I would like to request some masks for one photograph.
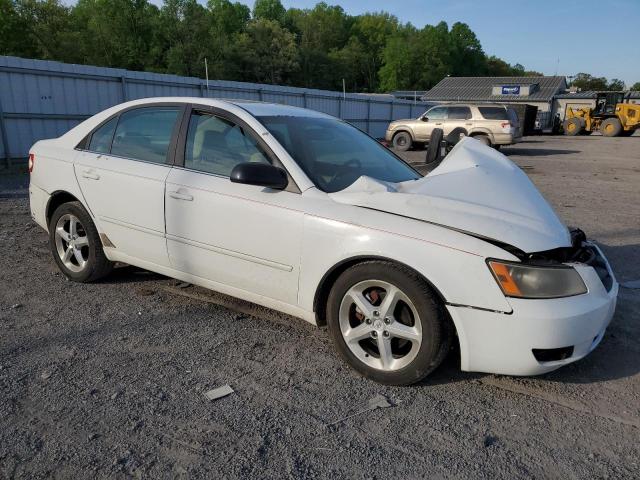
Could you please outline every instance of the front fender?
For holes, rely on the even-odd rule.
[[[407,265],[421,274],[437,289],[447,303],[505,312],[512,310],[485,263],[485,259],[490,256],[516,260],[509,253],[493,245],[465,234],[415,220],[387,214],[359,209],[362,216],[370,217],[367,227],[358,222],[342,221],[312,215],[305,215],[301,259],[299,306],[309,311],[313,311],[316,292],[326,274],[337,265],[355,258],[384,258]]]

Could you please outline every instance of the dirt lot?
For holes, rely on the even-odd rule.
[[[637,478],[640,474],[640,290],[621,289],[617,313],[600,347],[583,361],[538,378],[516,378],[460,372],[455,354],[424,384],[408,388],[388,388],[360,378],[338,360],[325,332],[267,310],[237,303],[233,310],[208,302],[229,300],[192,287],[178,288],[174,280],[128,267],[120,268],[104,283],[84,285],[67,282],[57,271],[49,253],[46,234],[29,219],[24,177],[0,176],[0,322],[0,478],[186,477],[199,478],[282,478],[286,477],[377,478],[451,477],[456,478]],[[526,171],[568,224],[579,226],[602,245],[621,281],[640,279],[640,137],[614,139],[595,137],[534,137],[502,150]],[[229,383],[236,393],[210,403],[202,392]],[[362,412],[378,393],[393,406]],[[419,161],[425,152],[408,152],[407,157]]]

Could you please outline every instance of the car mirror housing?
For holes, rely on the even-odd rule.
[[[421,116],[421,120],[424,122],[428,122],[429,121],[428,117],[424,116],[422,118]]]
[[[242,163],[235,166],[231,172],[230,177],[231,182],[265,187],[277,190],[284,190],[288,185],[288,178],[286,172],[281,168],[269,164],[261,163]]]

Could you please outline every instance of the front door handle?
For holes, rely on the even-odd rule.
[[[170,197],[175,199],[187,201],[193,201],[193,196],[188,194],[181,193],[177,191],[171,191],[167,193]]]
[[[434,124],[436,125],[442,125],[442,122],[438,122],[436,123]]]
[[[465,125],[470,126],[473,124],[471,123],[465,123]]]
[[[95,180],[99,180],[100,176],[98,174],[91,170],[84,170],[82,173],[82,177],[89,179]]]

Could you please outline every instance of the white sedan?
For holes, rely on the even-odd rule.
[[[462,140],[436,169],[424,177],[383,146],[346,122],[315,111],[274,104],[194,98],[160,98],[133,101],[102,111],[58,138],[36,142],[30,153],[30,205],[33,219],[49,232],[52,253],[61,271],[71,280],[88,283],[106,276],[115,262],[127,263],[282,311],[327,328],[339,354],[362,375],[386,384],[401,385],[416,382],[437,368],[455,341],[459,345],[461,369],[515,375],[541,374],[582,358],[598,345],[615,310],[618,285],[603,253],[578,230],[568,231],[525,174],[502,154],[469,138]]]

